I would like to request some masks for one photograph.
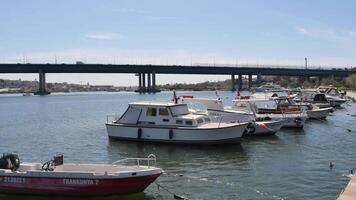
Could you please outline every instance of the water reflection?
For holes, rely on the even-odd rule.
[[[183,145],[160,143],[130,142],[132,141],[121,141],[113,139],[109,139],[109,143],[107,147],[108,155],[111,162],[124,158],[129,157],[145,157],[152,153],[156,155],[158,162],[162,165],[172,162],[179,163],[191,162],[197,159],[201,161],[213,161],[232,160],[237,158],[242,159],[247,159],[246,154],[243,148],[240,144],[222,145]]]

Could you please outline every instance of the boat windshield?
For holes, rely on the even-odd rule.
[[[187,105],[185,104],[182,104],[178,105],[170,106],[170,111],[171,109],[172,116],[176,116],[185,115],[189,114],[189,110]]]
[[[277,109],[277,102],[273,100],[269,100],[271,101],[259,101],[253,102],[259,110],[260,109]]]

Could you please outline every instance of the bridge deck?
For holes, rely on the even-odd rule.
[[[256,74],[264,75],[287,76],[325,76],[346,77],[352,74],[356,73],[356,70],[334,69],[314,69],[294,68],[256,67],[247,67],[215,66],[194,66],[172,65],[131,65],[127,64],[123,65],[97,64],[0,64],[0,73],[38,73],[41,71],[44,73],[151,73],[153,72],[157,74],[195,74],[218,75],[229,75],[233,74],[252,75],[258,75]]]

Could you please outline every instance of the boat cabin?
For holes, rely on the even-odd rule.
[[[299,101],[303,101],[313,103],[328,103],[328,101],[325,94],[324,93],[320,93],[313,90],[304,90],[306,91],[301,91],[297,94],[297,98]]]
[[[317,89],[320,93],[324,93],[330,95],[337,96],[342,95],[338,90],[336,87],[332,86],[322,86]]]
[[[203,114],[194,114],[190,113],[187,104],[164,103],[154,102],[137,102],[133,103],[130,103],[125,113],[116,121],[113,123],[124,124],[130,124],[154,126],[163,126],[167,125],[172,126],[190,126],[194,127],[211,122],[211,119],[207,115]]]

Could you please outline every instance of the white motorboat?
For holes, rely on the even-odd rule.
[[[300,90],[297,94],[295,98],[293,100],[298,103],[309,103],[320,108],[328,108],[331,106],[330,101],[329,101],[324,93],[320,93],[314,90],[310,90]]]
[[[245,109],[245,107],[240,107],[236,105],[233,107],[224,107],[223,103],[221,99],[196,98],[190,97],[186,98],[185,99],[183,95],[182,101],[186,103],[202,104],[204,107],[202,111],[200,110],[194,109],[194,112],[199,113],[205,112],[211,117],[213,121],[219,122],[234,123],[247,122],[251,123],[247,127],[247,129],[244,135],[267,135],[274,134],[281,128],[283,124],[282,120],[272,120],[256,119],[255,114],[249,109]]]
[[[307,109],[307,115],[309,119],[325,119],[328,115],[329,117],[329,115],[333,108],[332,107],[324,108],[320,108],[316,106],[311,106],[311,108]]]
[[[283,127],[302,128],[305,122],[308,117],[305,111],[301,107],[297,105],[293,105],[292,99],[288,97],[278,97],[272,98],[272,97],[267,99],[259,98],[255,98],[248,99],[254,106],[256,117],[261,118],[269,118],[275,120],[283,120]]]
[[[27,93],[23,93],[22,96],[32,96],[32,93],[26,92]]]
[[[348,100],[344,99],[345,93],[340,93],[337,89],[336,87],[330,86],[328,87],[319,87],[317,90],[320,92],[325,94],[327,98],[331,105],[331,106],[335,107],[339,107]]]
[[[106,126],[109,137],[123,140],[146,141],[159,142],[180,143],[203,144],[234,143],[239,142],[249,122],[225,123],[227,122],[213,122],[207,114],[196,114],[190,113],[187,104],[186,104],[151,102],[137,102],[135,103],[130,103],[126,111],[122,116],[111,121],[107,121]]]
[[[254,89],[256,90],[254,91],[259,92],[268,92],[279,91],[284,90],[286,89],[278,85],[272,83],[268,83],[270,84],[263,85]]]

